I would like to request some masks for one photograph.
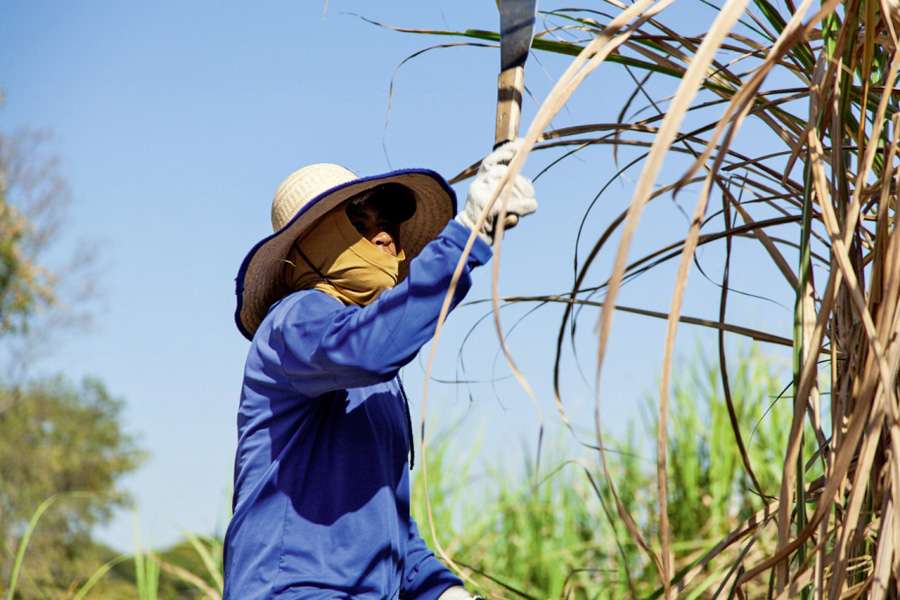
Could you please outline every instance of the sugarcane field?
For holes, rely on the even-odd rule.
[[[9,0],[0,4],[0,597],[4,600],[673,600],[900,600],[900,4],[895,0],[609,0],[571,4],[547,0],[235,2],[68,2]]]

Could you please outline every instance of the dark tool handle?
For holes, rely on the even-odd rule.
[[[518,136],[520,125],[522,96],[524,89],[524,67],[520,65],[505,70],[500,73],[498,80],[498,90],[494,149],[508,141],[514,140]],[[518,216],[514,214],[506,214],[505,228],[510,229],[518,223]]]

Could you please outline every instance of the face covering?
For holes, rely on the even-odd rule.
[[[286,280],[291,290],[318,289],[336,298],[345,304],[367,305],[375,300],[381,292],[392,287],[397,283],[400,263],[406,258],[402,251],[395,257],[384,252],[358,232],[347,216],[342,205],[325,215],[308,233],[294,244],[287,259]]]

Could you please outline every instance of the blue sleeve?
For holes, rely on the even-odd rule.
[[[394,287],[383,292],[377,300],[365,307],[347,306],[322,292],[310,292],[288,307],[275,327],[281,338],[281,362],[286,376],[297,384],[305,395],[314,396],[338,389],[358,387],[392,379],[433,335],[441,307],[455,267],[471,230],[452,219],[441,233],[410,261],[408,276]],[[452,308],[464,297],[471,285],[470,270],[490,260],[491,248],[477,237],[454,295]]]
[[[409,538],[407,544],[407,550],[404,565],[404,576],[401,591],[403,597],[418,600],[435,600],[447,589],[453,586],[463,586],[463,582],[436,559],[421,537],[414,519],[410,516]]]

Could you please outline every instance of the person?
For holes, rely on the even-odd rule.
[[[224,553],[224,600],[340,598],[446,600],[471,598],[459,578],[442,565],[425,544],[410,513],[409,473],[415,461],[409,403],[398,373],[433,335],[453,271],[481,211],[496,191],[521,141],[503,144],[484,159],[470,187],[465,206],[455,218],[456,194],[438,173],[423,169],[409,169],[361,178],[337,164],[315,164],[296,171],[280,184],[272,205],[273,234],[256,243],[242,262],[236,281],[238,330],[250,341],[237,417],[238,439],[234,471],[233,515],[226,531]],[[487,261],[500,203],[496,203],[478,234],[452,299],[455,307],[471,287],[470,271]],[[524,217],[537,209],[533,186],[527,178],[518,175],[503,199],[509,212]]]

